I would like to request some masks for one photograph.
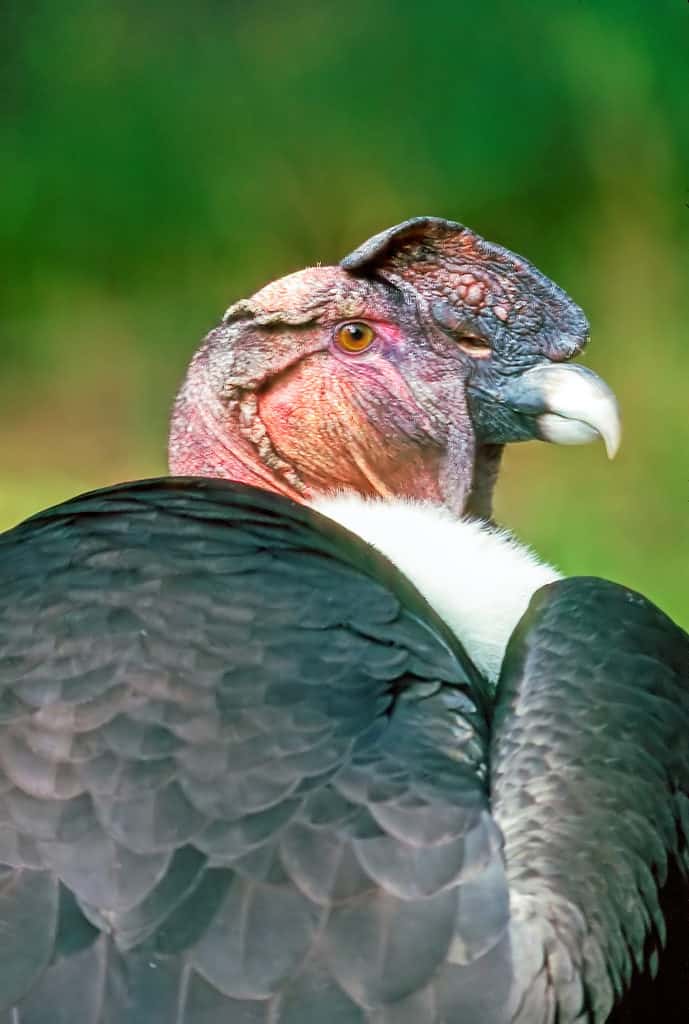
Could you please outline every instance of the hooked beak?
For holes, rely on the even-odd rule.
[[[571,445],[603,439],[608,456],[612,459],[618,450],[621,437],[621,420],[617,401],[611,388],[594,372],[577,364],[544,362],[508,379],[492,374],[490,378],[479,374],[469,386],[470,399],[475,413],[479,435],[483,441],[501,444],[537,438],[558,444]]]
[[[533,418],[538,436],[542,439],[556,444],[573,445],[603,439],[608,456],[611,460],[618,451],[621,438],[621,422],[618,404],[612,389],[599,376],[589,369],[575,364],[545,364],[536,366],[510,382],[503,391],[502,400],[514,411]]]

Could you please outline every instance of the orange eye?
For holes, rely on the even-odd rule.
[[[363,322],[349,322],[337,328],[335,336],[335,340],[338,346],[343,350],[350,353],[358,353],[362,352],[370,346],[375,337],[375,333],[369,325]]]

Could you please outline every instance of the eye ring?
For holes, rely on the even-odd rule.
[[[340,325],[335,329],[334,341],[341,350],[349,354],[358,354],[367,350],[375,339],[376,333],[370,325],[362,321],[352,321]]]

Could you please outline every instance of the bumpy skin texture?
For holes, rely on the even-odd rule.
[[[413,295],[434,319],[459,335],[477,333],[506,358],[515,362],[538,355],[555,360],[568,359],[580,352],[588,340],[588,323],[583,313],[562,290],[527,260],[494,243],[487,241],[465,226],[439,218],[418,217],[374,236],[342,261],[341,266],[355,274],[374,274]]]
[[[474,360],[469,381],[470,406],[474,427],[483,444],[532,439],[534,426],[526,419],[521,423],[498,400],[507,380],[544,360],[558,362],[571,359],[581,352],[589,340],[589,324],[582,310],[574,304],[567,294],[526,259],[482,238],[464,225],[438,218],[420,216],[371,238],[341,263],[351,273],[371,274],[399,288],[420,307],[424,320],[444,329],[450,337],[482,340],[490,350],[490,358]]]
[[[512,640],[494,702],[457,641],[392,566],[349,533],[292,502],[245,487],[210,481],[159,481],[101,491],[42,514],[0,538],[0,1024],[305,1024],[469,1024],[604,1022],[634,960],[644,969],[661,928],[658,889],[669,858],[681,863],[687,836],[686,793],[689,786],[688,638],[646,600],[621,587],[591,579],[563,581],[540,590]]]
[[[535,420],[504,403],[505,389],[534,367],[570,359],[586,345],[589,326],[580,308],[559,288],[525,260],[483,239],[460,224],[435,218],[416,218],[376,236],[337,266],[312,267],[271,283],[252,297],[231,306],[221,324],[208,335],[192,363],[174,409],[170,438],[171,472],[236,479],[303,501],[338,486],[364,494],[416,496],[446,505],[455,512],[471,511],[488,516],[503,443],[537,437]],[[333,340],[339,324],[365,320],[377,335],[371,348],[356,356],[339,351]]]

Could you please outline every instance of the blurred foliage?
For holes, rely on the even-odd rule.
[[[508,452],[498,495],[498,516],[565,571],[606,575],[641,589],[689,626],[686,568],[689,563],[689,420],[687,406],[689,287],[689,5],[681,0],[532,0],[527,5],[503,2],[324,0],[202,0],[148,4],[133,0],[4,0],[0,35],[2,92],[0,223],[2,325],[0,371],[0,526],[81,489],[164,471],[165,426],[172,395],[195,343],[229,303],[273,277],[316,261],[331,262],[383,226],[422,212],[449,216],[528,256],[583,304],[593,324],[593,344],[587,360],[612,383],[624,407],[626,431],[622,453],[610,467],[600,446],[566,450],[538,444],[514,447]]]

